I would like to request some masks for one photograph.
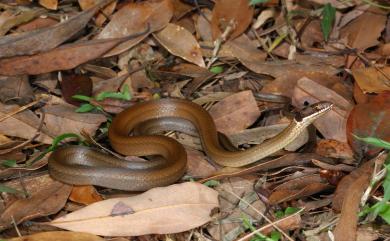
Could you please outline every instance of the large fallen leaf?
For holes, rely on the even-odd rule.
[[[379,93],[385,91],[390,91],[390,79],[389,81],[388,77],[390,74],[390,67],[378,68],[371,67],[369,68],[357,68],[352,70],[352,73],[355,79],[361,90],[365,93]]]
[[[157,40],[171,53],[184,59],[201,67],[205,67],[205,65],[200,48],[199,44],[191,33],[183,27],[170,23],[162,30],[154,35]]]
[[[237,58],[243,65],[249,68],[249,66],[257,66],[255,65],[260,64],[264,63],[265,59],[267,56],[267,54],[258,49],[256,45],[249,39],[247,35],[243,34],[242,35],[233,40],[230,41],[226,43],[227,47],[231,51],[233,56]]]
[[[248,27],[252,20],[254,9],[250,4],[248,0],[217,0],[212,12],[212,18],[211,23],[213,39],[217,39],[223,33],[230,24],[232,28],[232,32],[228,35],[229,39],[233,39],[237,37],[243,33]]]
[[[60,70],[66,70],[74,68],[81,64],[99,57],[118,44],[128,39],[128,38],[119,38],[115,39],[110,39],[94,40],[71,44],[66,45],[53,49],[49,51],[30,56],[19,56],[8,58],[0,59],[0,75],[4,75],[9,76],[26,74],[33,75]]]
[[[47,127],[50,131],[53,136],[56,136],[65,133],[75,133],[79,134],[82,131],[92,136],[94,135],[100,124],[106,121],[106,117],[102,114],[86,113],[76,113],[75,110],[76,108],[74,106],[66,105],[53,105],[44,107],[45,117],[45,123]]]
[[[33,19],[44,13],[45,11],[41,9],[33,9],[35,10],[24,11],[21,13],[13,15],[7,20],[3,22],[4,21],[0,21],[0,36],[1,36],[5,35],[8,31],[14,27],[24,23],[28,22]],[[2,16],[8,12],[6,11],[1,14],[1,16]]]
[[[153,1],[147,1],[127,4],[114,14],[111,20],[100,33],[97,38],[101,39],[114,38],[120,38],[125,36],[143,31],[149,24],[150,30],[149,32],[154,32],[163,29],[169,22],[173,14],[173,6],[171,0],[155,0]],[[132,39],[120,44],[105,54],[105,57],[116,55],[129,49],[144,39],[149,33],[145,33],[137,38]]]
[[[16,114],[0,122],[0,133],[10,136],[21,137],[19,138],[28,139],[32,138],[36,134],[40,124],[39,118],[31,111],[27,109],[22,112]],[[51,144],[52,140],[52,136],[48,135],[49,131],[44,125],[41,129],[40,134],[35,140],[46,144]],[[4,105],[0,103],[0,118],[1,118],[8,114],[14,112],[12,111],[18,110],[19,106],[15,105]]]
[[[312,104],[321,101],[327,101],[333,103],[334,107],[331,111],[315,121],[314,124],[316,127],[323,135],[327,139],[334,139],[342,142],[346,142],[347,138],[346,133],[346,124],[349,112],[354,107],[350,102],[334,91],[309,79],[304,77],[298,80],[296,87],[294,89],[294,94],[292,100],[293,104],[301,108],[307,103]]]
[[[374,46],[378,44],[378,39],[385,26],[387,18],[385,13],[378,8],[373,7],[369,9],[355,20],[351,22],[342,29],[340,34],[340,39],[346,39],[348,44],[350,48],[356,48],[360,50],[364,50],[370,47]]]
[[[369,152],[368,153],[377,151],[378,149],[372,146],[367,145],[367,143],[360,141],[353,137],[353,135],[361,137],[374,137],[382,139],[386,141],[390,141],[390,91],[386,91],[371,99],[370,102],[356,105],[351,112],[348,118],[347,125],[347,132],[348,142],[352,148],[357,154],[362,155],[364,150]]]
[[[232,134],[240,131],[248,127],[254,123],[260,115],[260,111],[258,107],[255,99],[251,91],[242,91],[225,98],[210,109],[210,113],[216,125],[218,131],[227,134]]]
[[[0,38],[0,58],[18,55],[31,55],[36,53],[53,49],[71,37],[76,33],[85,27],[94,14],[98,11],[100,7],[112,1],[113,0],[102,0],[99,4],[92,8],[68,19],[68,20],[50,27],[43,28],[29,32],[13,35],[8,35]]]
[[[134,236],[148,234],[164,234],[182,232],[203,225],[211,220],[210,214],[211,210],[219,206],[218,201],[218,193],[212,189],[198,183],[189,182],[164,187],[154,188],[140,195],[131,197],[110,199],[95,203],[77,211],[64,216],[51,222],[50,225],[65,229],[90,233],[107,236]]]
[[[52,231],[50,232],[46,232],[36,233],[31,235],[19,237],[18,238],[6,239],[9,241],[54,241],[52,240],[59,241],[104,241],[106,240],[98,236],[91,234],[78,232],[56,231]]]
[[[6,103],[11,100],[19,104],[25,104],[29,103],[34,99],[33,90],[30,84],[29,80],[27,76],[17,76],[13,77],[0,77],[0,100],[4,103]]]
[[[52,179],[47,175],[43,175],[43,176],[24,178],[23,183],[16,179],[3,185],[20,190],[26,189],[27,193],[29,193],[29,198],[11,198],[10,204],[6,202],[6,208],[0,210],[0,230],[4,230],[12,225],[12,220],[14,220],[17,224],[23,221],[30,220],[37,217],[40,217],[56,213],[64,206],[72,188],[70,185],[67,185]]]

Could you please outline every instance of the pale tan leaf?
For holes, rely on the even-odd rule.
[[[58,6],[58,0],[39,0],[39,4],[44,7],[51,10],[56,10]]]
[[[210,211],[219,206],[218,201],[218,193],[212,189],[198,183],[188,182],[164,187],[154,188],[142,194],[130,197],[110,199],[95,203],[77,211],[64,216],[51,222],[50,225],[74,231],[78,231],[107,236],[134,236],[148,234],[162,234],[182,232],[197,227],[211,221]]]
[[[199,44],[194,37],[189,31],[182,27],[174,24],[168,24],[164,29],[154,35],[157,40],[171,53],[184,59],[201,67],[205,67],[205,65],[200,48]]]
[[[78,232],[56,231],[52,231],[50,232],[46,232],[36,233],[31,235],[19,237],[18,238],[6,239],[9,241],[55,241],[104,241],[106,240],[102,238],[92,234]]]
[[[54,137],[64,133],[75,133],[79,134],[83,131],[93,136],[100,125],[102,123],[106,121],[106,117],[102,114],[86,113],[76,113],[75,111],[76,107],[69,105],[53,105],[44,107],[44,110],[46,115],[45,119],[45,123],[48,128]]]
[[[0,122],[0,133],[10,136],[21,137],[19,138],[29,139],[33,137],[36,133],[40,124],[40,120],[32,111],[28,110],[24,110],[24,111],[16,114]],[[44,125],[41,129],[40,135],[34,140],[47,144],[51,144],[52,140],[52,137],[48,135],[49,131]],[[20,107],[16,105],[4,105],[0,103],[0,118],[19,109]]]
[[[127,4],[113,15],[111,20],[104,28],[97,38],[101,39],[112,38],[118,38],[140,32],[146,29],[149,24],[150,32],[154,32],[162,29],[168,24],[173,14],[173,6],[171,0],[155,0],[153,1],[147,1]],[[104,55],[106,57],[116,55],[129,49],[144,39],[150,33],[145,33],[145,34],[134,39],[129,40],[117,46]]]
[[[217,128],[217,130],[225,134],[232,134],[240,131],[247,128],[255,122],[259,116],[260,112],[255,99],[251,91],[242,91],[225,98],[210,109],[210,113],[213,118]]]

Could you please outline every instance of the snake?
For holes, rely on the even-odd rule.
[[[52,152],[48,161],[48,169],[51,177],[65,183],[77,185],[93,185],[128,191],[144,191],[156,187],[169,185],[178,181],[186,173],[187,159],[186,151],[182,144],[170,137],[153,133],[167,130],[187,132],[197,131],[203,148],[207,156],[217,164],[228,167],[242,167],[255,163],[287,146],[309,125],[332,109],[333,104],[329,102],[317,102],[295,113],[294,117],[288,126],[277,135],[258,145],[252,146],[243,150],[229,150],[220,143],[216,126],[210,114],[199,105],[188,100],[167,98],[163,99],[147,101],[138,103],[121,112],[114,117],[108,131],[108,137],[112,148],[117,152],[126,156],[148,157],[149,161],[128,161],[105,153],[97,149],[83,146],[70,145],[61,147]],[[140,135],[136,134],[137,126],[144,129]]]

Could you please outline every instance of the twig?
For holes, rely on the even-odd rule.
[[[222,34],[217,39],[214,43],[214,47],[213,51],[212,56],[210,59],[210,60],[207,65],[207,68],[210,68],[211,66],[218,58],[217,56],[223,42],[225,42],[227,38],[230,34],[235,28],[233,19],[232,18]]]

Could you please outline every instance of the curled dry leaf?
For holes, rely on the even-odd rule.
[[[201,67],[205,67],[205,65],[200,48],[199,44],[191,33],[183,27],[170,23],[162,30],[154,35],[157,40],[171,53],[184,59]]]
[[[25,104],[29,103],[34,99],[33,90],[29,82],[29,80],[27,76],[16,76],[14,77],[0,77],[0,100],[4,103],[8,103],[8,101],[11,101],[12,103]]]
[[[11,199],[10,203],[6,203],[6,208],[0,210],[0,231],[9,228],[12,224],[13,219],[17,224],[23,221],[30,220],[37,217],[40,217],[56,213],[64,206],[72,188],[70,185],[67,185],[52,179],[47,174],[42,176],[39,176],[24,178],[23,183],[16,179],[3,185],[19,190],[24,190],[24,187],[29,195],[28,198]]]
[[[0,133],[10,136],[21,137],[19,138],[28,139],[32,138],[36,134],[41,122],[37,116],[31,111],[27,109],[8,118],[0,122]],[[52,144],[52,136],[48,135],[49,131],[44,125],[41,129],[40,134],[35,140],[46,144]],[[20,107],[16,105],[4,105],[0,103],[0,118],[19,109]]]
[[[218,131],[227,134],[232,134],[240,131],[247,128],[255,122],[259,116],[260,112],[255,99],[251,91],[242,91],[225,98],[210,109],[210,113],[216,125]]]
[[[101,6],[103,6],[113,0],[102,0],[98,5],[86,11],[80,13],[70,18],[66,21],[57,24],[53,26],[15,35],[10,35],[0,38],[0,58],[9,57],[19,55],[30,55],[55,48],[85,27],[94,14],[98,11]]]
[[[154,32],[162,29],[168,24],[173,14],[173,6],[171,0],[155,0],[151,1],[147,1],[127,4],[114,14],[111,20],[100,33],[97,38],[101,39],[114,38],[119,38],[143,31],[149,24],[150,31],[136,38],[127,41],[117,46],[104,55],[107,57],[116,55],[129,49],[144,39],[150,32]]]
[[[47,73],[58,70],[66,70],[74,68],[81,64],[99,57],[118,44],[128,39],[129,38],[121,38],[117,39],[110,39],[94,40],[65,45],[51,50],[50,51],[30,56],[19,56],[8,58],[0,59],[0,75],[10,76],[23,74],[34,75],[43,73]]]
[[[93,186],[89,185],[84,185],[80,186],[74,186],[71,193],[69,197],[69,201],[70,200],[77,203],[86,204],[90,204],[98,201],[102,201],[103,199]]]
[[[217,0],[212,13],[212,18],[211,23],[213,38],[216,39],[222,34],[229,25],[232,25],[232,30],[228,37],[229,39],[233,39],[237,37],[243,33],[248,27],[252,20],[254,9],[250,4],[248,0]]]
[[[32,234],[33,235],[24,236],[16,238],[6,239],[9,241],[54,241],[52,240],[61,241],[104,241],[106,240],[98,236],[91,234],[78,232],[56,231],[52,231],[50,232],[44,232]]]
[[[45,122],[48,129],[49,129],[53,136],[57,136],[64,133],[75,133],[79,134],[83,131],[92,136],[96,131],[101,124],[106,121],[106,117],[102,114],[86,113],[75,113],[75,107],[68,105],[51,105],[43,108],[45,114]]]
[[[64,216],[51,222],[50,225],[65,229],[90,233],[107,236],[134,236],[148,234],[162,234],[182,232],[202,225],[211,220],[210,214],[211,210],[219,206],[218,201],[218,192],[199,183],[187,182],[164,187],[154,188],[142,194],[130,197],[110,199],[95,203],[77,211]]]

